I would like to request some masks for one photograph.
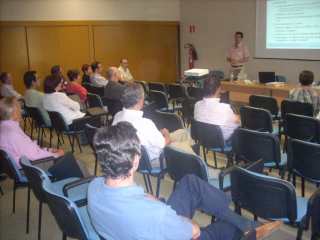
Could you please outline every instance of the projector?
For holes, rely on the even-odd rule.
[[[201,77],[205,76],[209,74],[209,69],[199,69],[193,68],[195,69],[192,69],[184,71],[184,76],[187,77]]]

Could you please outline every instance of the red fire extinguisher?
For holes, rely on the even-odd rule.
[[[198,61],[198,55],[195,48],[193,44],[189,43],[188,43],[184,45],[184,48],[188,49],[188,61],[189,69],[190,69],[194,68],[194,64],[197,59]]]

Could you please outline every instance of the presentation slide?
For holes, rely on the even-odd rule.
[[[256,0],[256,30],[255,53],[255,57],[260,58],[295,59],[298,60],[320,60],[320,0]]]
[[[267,0],[267,29],[266,48],[271,49],[320,49],[320,0]]]

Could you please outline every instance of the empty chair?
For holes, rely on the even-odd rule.
[[[293,175],[293,184],[296,185],[295,181],[296,175],[301,177],[302,188],[301,186],[302,197],[304,196],[305,188],[305,180],[318,185],[320,184],[320,144],[312,143],[307,142],[295,139],[289,139],[288,146],[288,165],[289,173]]]
[[[149,89],[149,91],[160,91],[166,93],[167,91],[167,90],[164,83],[156,82],[150,82],[148,83]]]
[[[89,144],[91,148],[94,153],[95,159],[94,174],[97,175],[98,160],[96,155],[95,150],[93,143],[93,139],[96,132],[98,128],[89,124],[86,124],[85,127],[85,131]]]
[[[306,141],[311,142],[318,142],[319,144],[320,136],[320,122],[318,119],[306,116],[299,115],[295,114],[287,114],[285,120],[285,132],[286,136],[292,138]]]
[[[241,124],[243,128],[264,132],[268,132],[272,133],[273,131],[272,118],[271,113],[267,110],[261,108],[257,108],[246,106],[244,106],[240,108],[240,110]]]
[[[48,112],[51,120],[52,126],[55,130],[57,134],[57,147],[58,149],[60,145],[63,137],[63,134],[67,135],[72,149],[72,152],[74,152],[74,146],[76,140],[77,142],[81,153],[82,151],[82,149],[80,144],[79,135],[80,134],[83,132],[82,130],[76,131],[71,130],[69,126],[67,125],[62,116],[59,112],[52,112],[50,111]]]
[[[88,93],[87,96],[87,104],[88,108],[92,108],[97,107],[103,108],[104,107],[101,97],[99,95],[91,93]]]
[[[232,159],[232,149],[231,145],[227,144],[224,140],[221,129],[219,126],[211,124],[205,123],[200,122],[195,120],[192,120],[191,125],[191,135],[194,140],[202,146],[203,150],[204,159],[207,164],[207,160],[206,153],[208,151],[212,151],[214,155],[215,168],[217,168],[217,165],[216,152],[225,154],[227,157],[227,166],[231,165]]]
[[[182,116],[183,120],[186,126],[190,124],[191,124],[191,122],[194,117],[194,107],[197,100],[192,98],[187,98],[183,100],[182,105],[182,110],[181,108]]]
[[[157,128],[161,130],[161,129],[165,128],[169,130],[169,132],[173,132],[179,129],[183,129],[184,128],[183,123],[180,117],[180,116],[175,113],[171,113],[158,111],[154,111],[154,112],[150,114],[149,118],[156,124]]]
[[[51,182],[47,173],[37,166],[37,162],[33,162],[33,164],[31,164],[30,160],[24,157],[22,157],[20,161],[24,172],[29,182],[29,186],[33,191],[34,195],[35,195],[39,202],[38,228],[38,239],[41,239],[41,233],[42,211],[42,205],[46,202],[45,197],[43,193],[42,186],[42,181],[45,179],[50,182]],[[52,184],[56,192],[62,194],[69,185],[73,185],[72,189],[78,186],[78,182],[79,178],[68,178],[52,183]],[[76,191],[72,191],[69,196],[72,200],[76,201],[80,201],[86,195],[87,189],[87,185],[84,185]],[[46,161],[51,161],[54,159],[47,159],[38,161],[38,163],[42,163]],[[67,155],[63,157],[72,157],[74,156]],[[30,198],[29,191],[28,192],[28,198]],[[28,212],[29,214],[29,207]],[[30,199],[27,200],[30,201]]]
[[[162,153],[157,160],[153,160],[153,162],[152,162],[146,149],[144,146],[141,146],[141,156],[138,169],[138,172],[142,174],[143,176],[146,187],[147,192],[149,192],[153,194],[152,184],[151,183],[150,176],[156,177],[157,178],[157,182],[156,197],[159,197],[160,191],[161,179],[164,177],[165,173],[165,168],[164,157]],[[158,164],[158,160],[159,162],[161,164]]]
[[[153,101],[156,109],[162,111],[170,111],[168,102],[168,98],[166,94],[164,92],[160,91],[150,90],[149,94],[150,96],[151,101]]]
[[[49,140],[50,138],[50,148],[52,144],[52,129],[51,125],[47,125],[43,116],[41,112],[38,108],[30,107],[28,107],[28,111],[30,115],[30,116],[33,120],[32,123],[33,121],[31,132],[33,132],[33,125],[35,125],[35,126],[38,131],[37,141],[40,146],[43,146],[43,141],[45,130],[45,129],[49,129],[50,133]]]
[[[273,117],[273,118],[277,118],[279,113],[279,109],[278,107],[277,100],[274,98],[269,96],[259,95],[251,95],[249,98],[249,105],[252,107],[265,109],[269,111]]]
[[[180,84],[167,84],[167,87],[169,96],[169,100],[172,101],[173,105],[173,109],[174,111],[176,106],[179,102],[180,104],[186,96],[186,90],[184,86]]]
[[[266,132],[262,132],[241,128],[234,131],[232,144],[232,148],[235,155],[236,160],[238,161],[242,160],[252,162],[261,159],[264,161],[264,166],[271,168],[276,168],[280,170],[280,174],[283,178],[287,162],[286,156],[281,154],[280,143],[278,138],[274,135],[270,133]]]
[[[257,217],[274,220],[281,220],[291,224],[297,224],[299,228],[303,228],[302,221],[307,212],[307,206],[308,200],[304,198],[296,196],[295,188],[291,183],[277,178],[268,176],[261,174],[252,172],[242,168],[236,167],[231,173],[231,193],[232,199],[235,204],[236,210],[240,214],[242,208],[252,213]]]
[[[12,213],[15,213],[16,199],[16,190],[19,188],[28,186],[28,181],[21,170],[20,171],[15,161],[9,154],[4,151],[0,149],[0,165],[1,173],[5,173],[7,176],[13,180],[13,198]],[[27,209],[29,209],[30,201],[30,192],[28,188],[27,203]],[[28,220],[29,218],[29,213],[27,210],[27,218],[26,231],[28,234],[29,230]]]
[[[187,89],[188,95],[192,98],[196,99],[198,101],[202,99],[204,95],[203,90],[203,88],[195,87],[188,87]]]
[[[42,186],[46,200],[50,210],[63,234],[63,240],[65,240],[69,237],[77,239],[86,240],[100,240],[99,236],[94,229],[91,223],[86,206],[79,207],[72,201],[68,198],[60,194],[57,194],[49,181],[44,180]]]

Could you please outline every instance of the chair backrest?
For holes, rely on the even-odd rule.
[[[91,84],[87,84],[89,83],[82,85],[87,89],[88,93],[92,93],[100,96],[101,97],[105,96],[104,95],[105,88],[103,87],[97,87]]]
[[[251,95],[249,98],[249,105],[252,107],[265,109],[269,111],[273,116],[278,116],[279,109],[278,107],[277,100],[274,98],[270,96],[258,95]]]
[[[18,166],[15,160],[6,152],[0,149],[0,166],[1,172],[2,172],[8,175],[8,177],[12,179],[17,182],[25,182],[25,179],[23,175],[20,171]]]
[[[272,133],[273,132],[272,119],[271,113],[267,110],[260,108],[256,108],[248,106],[242,106],[240,109],[240,114],[242,127],[245,128],[253,130]]]
[[[62,115],[58,112],[52,111],[48,111],[49,116],[52,124],[52,127],[58,132],[70,131],[69,130],[69,128],[64,119]]]
[[[108,110],[109,113],[113,116],[117,113],[122,110],[123,106],[120,100],[116,99],[112,99],[104,97],[103,100],[103,104],[107,106]]]
[[[151,160],[147,151],[145,147],[146,146],[141,146],[141,156],[139,164],[138,171],[143,171],[145,170],[151,172],[152,168],[151,164]]]
[[[89,108],[98,107],[103,108],[103,103],[100,96],[96,94],[90,93],[88,93],[87,96],[87,104]]]
[[[297,217],[297,203],[295,189],[291,183],[274,177],[270,177],[262,174],[256,173],[237,167],[231,172],[231,196],[236,205],[253,213],[259,217],[268,219],[273,218],[288,218],[293,224]]]
[[[312,142],[320,142],[320,122],[318,119],[311,117],[301,115],[291,114],[287,114],[285,118],[285,124],[284,128],[285,130],[285,134],[291,138],[307,141]]]
[[[176,182],[180,181],[183,177],[189,174],[193,174],[197,176],[205,181],[208,181],[208,177],[207,172],[204,161],[198,156],[180,151],[172,147],[168,146],[164,148],[164,154],[166,161],[167,167],[167,171],[171,178]]]
[[[186,91],[184,86],[180,84],[167,84],[168,93],[171,100],[172,99],[181,98],[185,98],[186,94]]]
[[[71,201],[67,198],[61,195],[57,195],[53,189],[52,190],[52,185],[50,181],[44,180],[42,184],[44,192],[46,197],[46,201],[59,227],[64,234],[69,237],[77,239],[88,240],[92,240],[99,239],[98,235],[94,231],[87,213],[87,209],[83,206],[80,210],[73,201]],[[85,214],[87,215],[87,220],[82,216]],[[81,215],[80,211],[85,211],[85,213]]]
[[[203,88],[193,87],[188,87],[187,91],[189,96],[196,99],[196,100],[200,100],[204,97],[204,93]]]
[[[149,92],[149,87],[147,82],[145,81],[136,81],[134,82],[140,84],[143,88],[146,96],[148,96]]]
[[[281,160],[281,152],[280,143],[277,137],[270,133],[264,132],[260,132],[242,128],[240,128],[235,130],[232,141],[232,148],[235,155],[238,160],[243,160],[251,162],[255,161],[259,159],[263,159],[264,163],[276,162],[276,164],[279,164]]]
[[[299,140],[295,139],[289,139],[288,144],[288,169],[292,170],[307,179],[311,181],[320,181],[320,144],[312,143]]]
[[[148,83],[150,92],[151,90],[154,91],[160,91],[166,93],[167,89],[166,90],[165,84],[157,82],[150,82]]]
[[[179,129],[183,129],[183,123],[180,117],[180,116],[175,113],[170,113],[158,111],[154,111],[151,115],[151,118],[156,125],[158,129],[168,128],[169,132],[173,132]]]
[[[312,104],[310,103],[305,103],[294,101],[287,99],[286,99],[281,102],[281,115],[282,119],[285,119],[286,114],[291,113],[301,115],[308,116],[312,117],[314,113],[314,109]]]
[[[35,122],[38,127],[46,127],[45,119],[44,118],[42,114],[38,108],[34,107],[28,107],[28,111],[30,116]]]
[[[216,125],[200,122],[192,119],[191,124],[191,134],[192,138],[200,143],[200,145],[204,146],[204,147],[209,149],[212,148],[219,148],[224,149],[224,140],[222,132],[220,127]]]
[[[50,181],[46,173],[40,168],[31,164],[30,160],[24,156],[22,156],[20,160],[20,163],[29,183],[29,185],[33,191],[34,194],[39,201],[45,202],[45,197],[42,186],[42,182],[45,178],[48,181]]]
[[[187,120],[189,124],[192,119],[193,119],[194,115],[194,107],[197,100],[192,98],[187,98],[182,101],[182,106],[181,113],[182,111],[182,116],[185,122]]]
[[[165,92],[160,91],[150,90],[149,95],[150,95],[150,99],[155,103],[155,108],[159,110],[164,109],[168,109],[168,98]]]

